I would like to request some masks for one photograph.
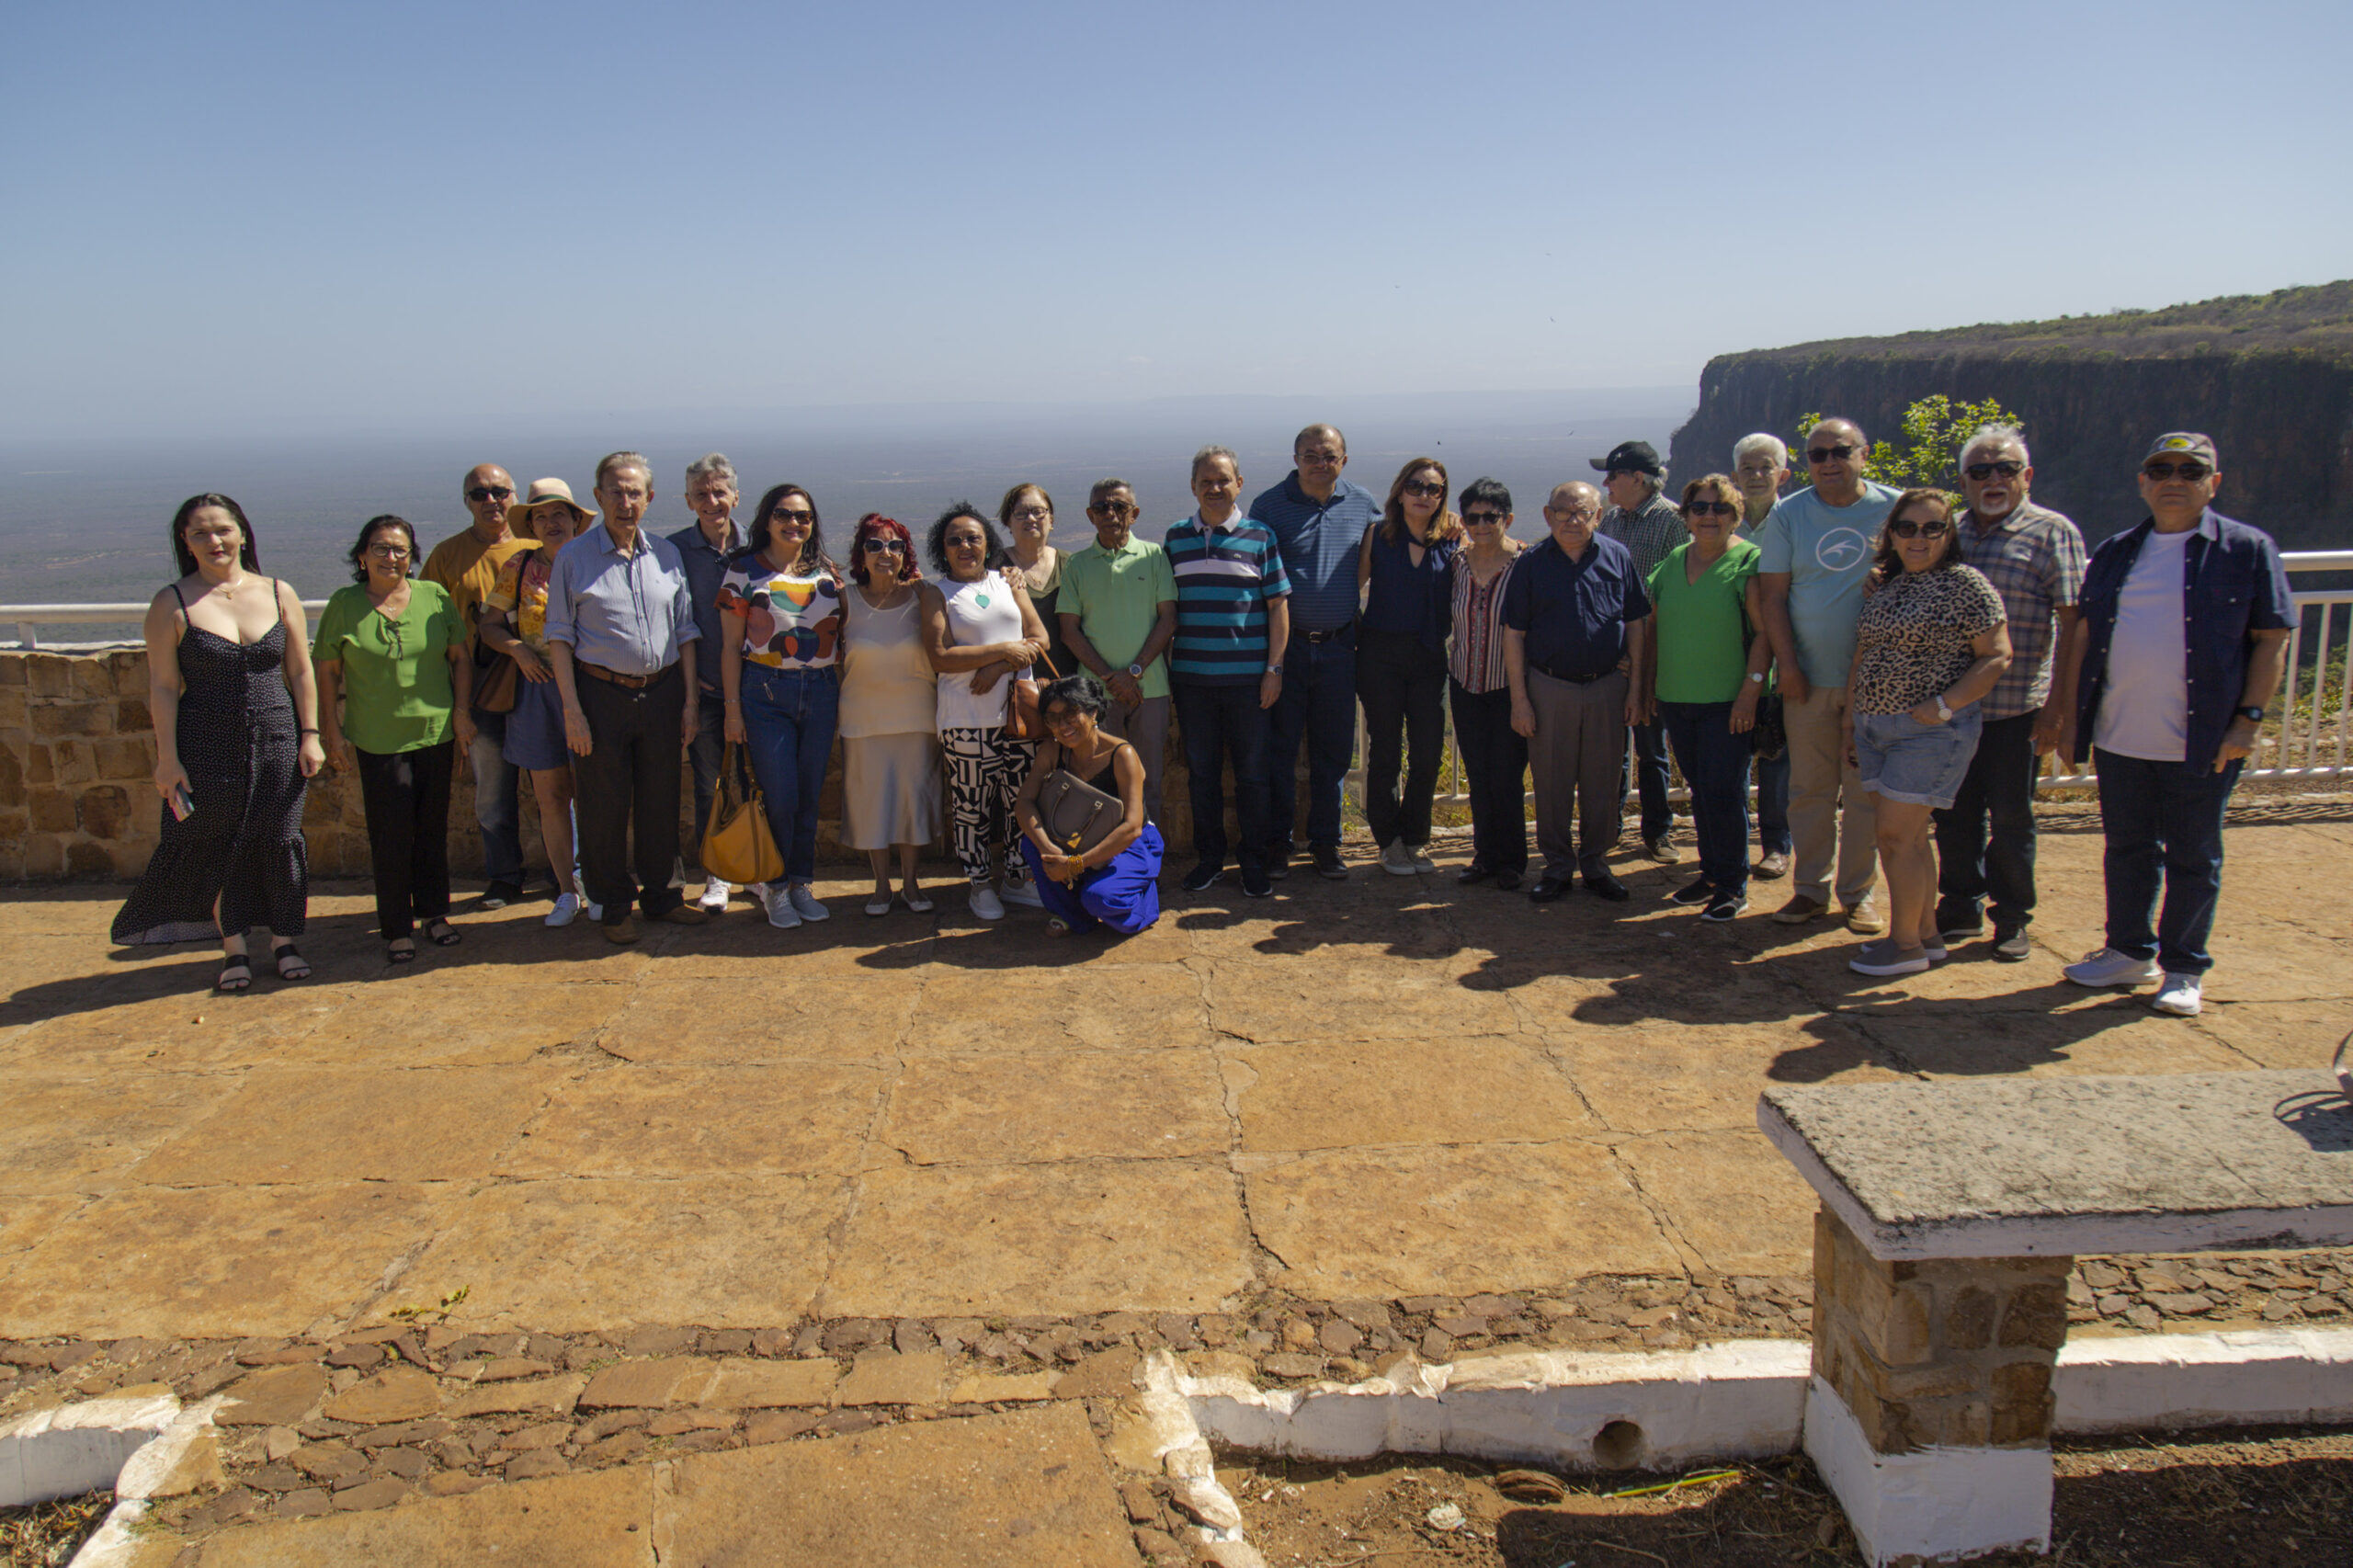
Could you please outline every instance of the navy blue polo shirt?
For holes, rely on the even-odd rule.
[[[1506,628],[1524,632],[1527,663],[1562,676],[1594,677],[1612,672],[1627,653],[1626,623],[1648,616],[1652,608],[1628,548],[1616,540],[1596,533],[1580,558],[1574,560],[1550,537],[1519,555],[1506,586],[1502,619]]]
[[[1283,482],[1252,499],[1248,517],[1267,526],[1277,540],[1291,585],[1290,610],[1292,632],[1324,632],[1351,625],[1356,618],[1358,599],[1357,574],[1358,553],[1366,528],[1381,517],[1382,505],[1370,491],[1341,478],[1329,499],[1319,503],[1303,493],[1295,469]]]
[[[2183,631],[2188,691],[2184,766],[2200,773],[2211,769],[2241,700],[2253,646],[2252,631],[2293,628],[2298,615],[2277,545],[2266,532],[2217,513],[2207,507],[2185,546]],[[2093,554],[2086,574],[2079,608],[2086,639],[2076,696],[2078,756],[2089,746],[2106,676],[2121,591],[2154,521],[2146,517],[2142,523],[2104,541]]]

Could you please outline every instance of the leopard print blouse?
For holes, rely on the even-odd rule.
[[[1986,577],[1966,565],[1904,574],[1868,591],[1859,619],[1852,688],[1853,711],[1859,714],[1885,715],[1908,711],[1948,689],[1975,661],[1971,640],[2006,620],[2004,603]]]

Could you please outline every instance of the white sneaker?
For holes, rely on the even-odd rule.
[[[972,888],[968,903],[971,913],[978,919],[994,922],[1002,919],[1005,914],[1004,906],[995,890],[983,883],[974,883]]]
[[[2180,1017],[2196,1017],[2201,1012],[2201,976],[2167,971],[2164,973],[2161,986],[2151,1004],[2154,1009],[2159,1012]]]
[[[547,927],[563,927],[573,924],[582,911],[582,900],[576,892],[568,891],[560,895],[543,923]]]
[[[829,918],[829,910],[816,899],[811,885],[796,883],[791,885],[788,891],[788,902],[803,921],[822,921]]]
[[[2090,987],[2131,987],[2157,981],[2162,972],[2154,958],[2144,959],[2134,958],[2106,947],[2086,955],[2083,960],[2065,966],[2062,971],[2070,982]]]
[[[716,915],[723,912],[733,891],[732,884],[716,878],[707,879],[706,885],[699,900],[699,907],[708,914]]]
[[[1391,874],[1409,877],[1417,873],[1412,852],[1400,838],[1381,847],[1379,863],[1383,870]]]
[[[755,884],[756,894],[766,908],[767,921],[772,926],[781,929],[795,929],[803,923],[802,917],[796,910],[789,896],[779,896],[773,888],[766,884]]]
[[[999,884],[999,895],[1003,903],[1032,908],[1043,908],[1043,901],[1029,881],[1006,879]]]

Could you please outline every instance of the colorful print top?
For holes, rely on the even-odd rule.
[[[746,660],[774,668],[793,669],[824,667],[839,663],[844,610],[842,581],[828,567],[813,576],[773,571],[756,549],[731,557],[718,590],[717,602],[722,611],[746,617],[742,654]]]
[[[515,635],[538,655],[546,656],[545,629],[550,583],[554,566],[554,552],[531,546],[515,553],[500,567],[494,585],[482,597],[483,610],[509,612]]]

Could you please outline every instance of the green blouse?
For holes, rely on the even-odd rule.
[[[345,703],[342,730],[357,748],[387,756],[436,745],[451,739],[454,694],[449,660],[449,647],[463,646],[465,632],[448,592],[437,584],[412,579],[408,604],[396,619],[379,612],[361,584],[336,590],[322,612],[313,651],[313,661],[339,661]]]

